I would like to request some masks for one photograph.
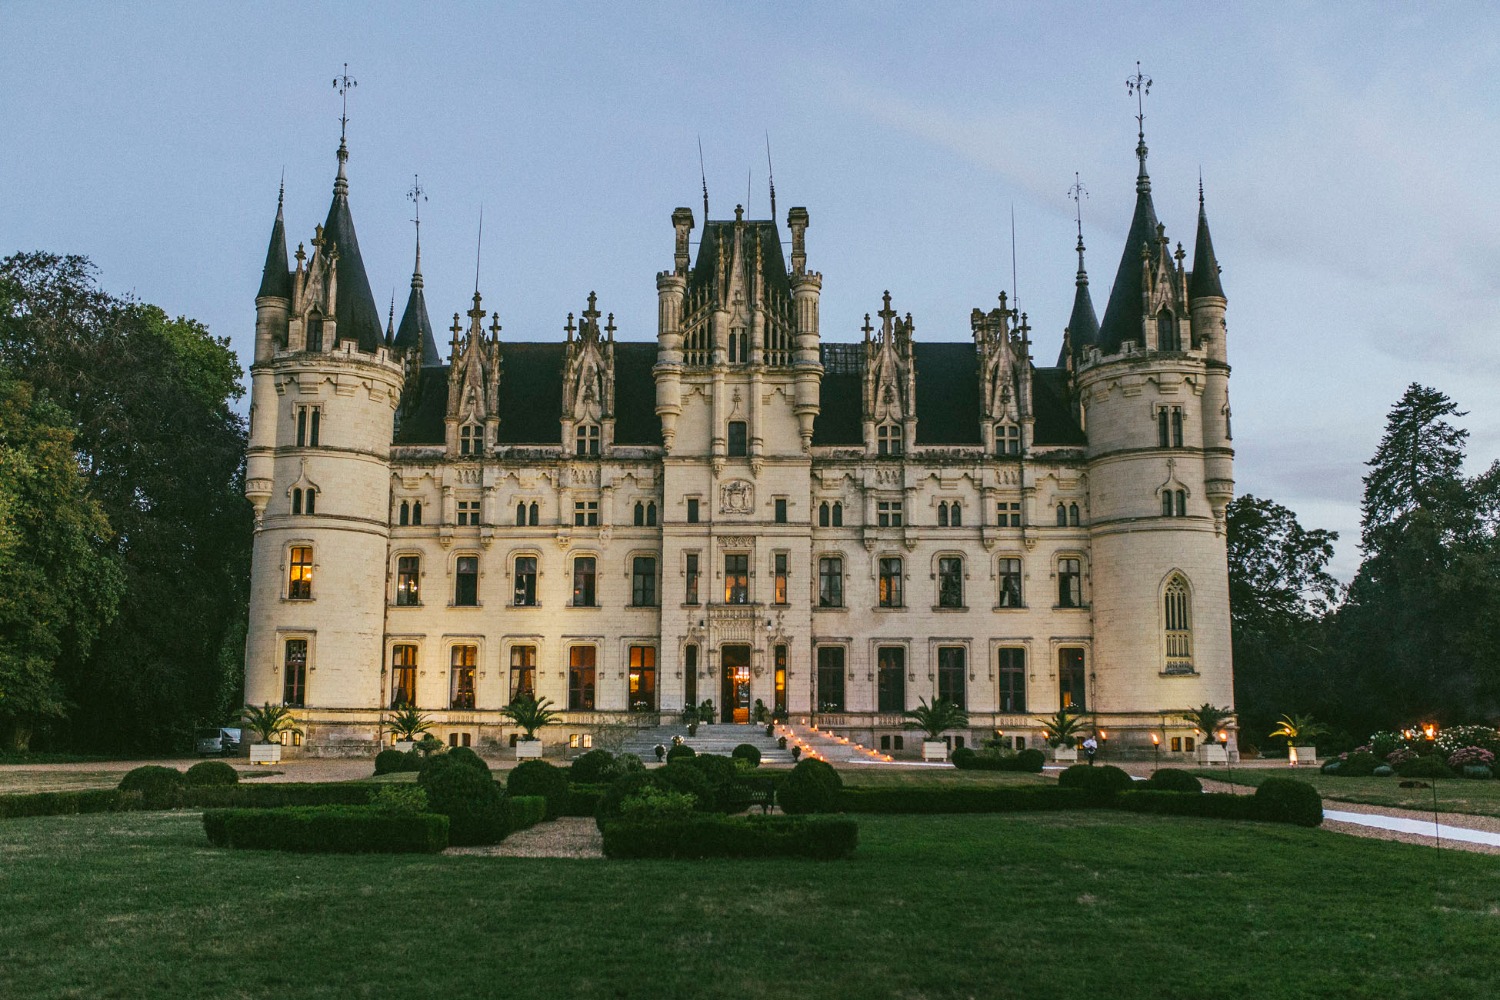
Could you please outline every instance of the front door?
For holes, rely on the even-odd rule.
[[[751,697],[750,690],[750,668],[751,650],[748,645],[724,645],[721,650],[723,670],[723,705],[721,717],[724,721],[733,721],[737,723],[748,723],[750,716]]]

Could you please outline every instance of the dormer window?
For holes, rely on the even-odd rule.
[[[743,421],[729,421],[727,428],[727,453],[729,457],[745,457],[747,453],[747,424]]]
[[[1180,351],[1181,347],[1176,324],[1172,314],[1166,309],[1162,309],[1157,316],[1157,328],[1158,350],[1163,351]]]
[[[308,316],[306,322],[306,350],[311,351],[321,351],[323,347],[323,319],[320,313],[313,311]]]
[[[1021,452],[1021,442],[1020,427],[1010,423],[1000,423],[995,426],[995,453],[997,457],[1012,456],[1018,456]]]
[[[466,424],[460,428],[459,441],[459,450],[461,456],[481,456],[484,451],[484,432],[482,426],[475,424]]]
[[[902,428],[899,424],[889,423],[880,425],[877,429],[877,454],[881,456],[900,456],[903,452],[903,437]]]
[[[575,435],[575,454],[579,457],[598,457],[600,453],[600,429],[597,424],[588,423],[579,425]]]

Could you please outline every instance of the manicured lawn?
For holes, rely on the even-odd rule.
[[[1433,789],[1402,789],[1399,777],[1344,778],[1322,774],[1314,770],[1242,769],[1236,768],[1232,774],[1233,784],[1256,787],[1268,777],[1293,777],[1313,785],[1324,799],[1393,807],[1431,812],[1433,808]],[[1500,781],[1452,778],[1437,780],[1437,809],[1442,812],[1500,816]],[[1212,770],[1196,770],[1192,772],[1199,777],[1224,782],[1230,780],[1223,767]],[[1432,785],[1431,779],[1420,779]]]
[[[861,848],[846,862],[610,862],[434,856],[305,856],[209,849],[194,812],[51,817],[0,822],[0,994],[32,997],[273,998],[423,997],[820,998],[1254,997],[1258,999],[1487,997],[1492,994],[1495,921],[1500,908],[1500,866],[1490,857],[1351,838],[1318,830],[1098,813],[945,817],[861,817]]]
[[[851,765],[838,767],[838,772],[846,787],[994,787],[1004,785],[1051,783],[1057,778],[1055,772],[1049,777],[1033,773],[960,770],[943,768],[889,768],[876,765]]]

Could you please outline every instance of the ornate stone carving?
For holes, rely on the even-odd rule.
[[[754,508],[754,485],[748,480],[733,480],[721,485],[719,512],[726,514],[750,514]]]

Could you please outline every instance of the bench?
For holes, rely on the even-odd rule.
[[[750,809],[759,806],[764,814],[769,813],[775,803],[775,784],[770,778],[749,778],[741,780]]]

